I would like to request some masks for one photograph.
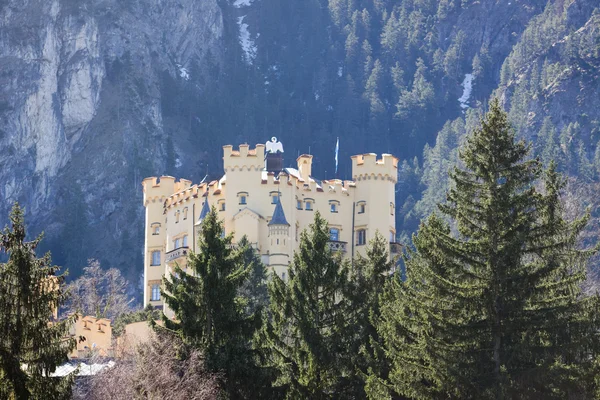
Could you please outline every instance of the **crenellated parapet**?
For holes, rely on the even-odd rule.
[[[265,145],[258,143],[254,149],[250,149],[249,144],[243,144],[239,146],[238,150],[234,150],[232,145],[223,146],[223,164],[225,173],[239,171],[260,171],[264,169],[265,149]]]
[[[358,182],[364,180],[378,180],[397,182],[397,177],[398,159],[390,154],[382,154],[382,159],[377,159],[377,155],[374,152],[365,154],[352,156],[352,171],[353,181]]]
[[[154,203],[158,202],[162,204],[173,196],[179,193],[185,193],[191,189],[191,181],[186,179],[180,179],[178,182],[173,176],[161,176],[160,178],[154,177],[145,178],[142,182],[144,197],[143,201],[145,207],[150,203]]]

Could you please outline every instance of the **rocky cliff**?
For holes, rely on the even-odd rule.
[[[190,65],[202,66],[208,56],[218,61],[223,33],[223,17],[216,0],[102,1],[54,0],[0,1],[0,200],[0,211],[3,221],[12,202],[17,201],[26,206],[28,220],[34,232],[46,231],[46,246],[54,251],[54,260],[70,265],[73,271],[89,257],[97,257],[128,272],[130,279],[140,271],[142,209],[139,182],[144,176],[165,171],[168,152],[179,146],[182,139],[165,123],[161,107],[167,76],[171,85],[184,85],[190,78]]]

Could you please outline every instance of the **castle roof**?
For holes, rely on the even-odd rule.
[[[208,203],[208,199],[207,197],[203,204],[197,224],[200,224],[206,217],[210,211],[210,209]]]
[[[268,224],[269,226],[277,224],[278,225],[285,225],[289,226],[289,224],[286,219],[283,209],[281,205],[281,201],[278,200],[274,210],[273,216],[271,220],[270,220]]]

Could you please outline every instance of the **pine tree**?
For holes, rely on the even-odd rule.
[[[316,211],[314,221],[310,227],[310,233],[302,232],[299,251],[294,254],[293,262],[289,268],[289,280],[285,281],[274,274],[269,286],[270,304],[270,319],[263,325],[258,338],[259,345],[266,351],[265,367],[272,368],[276,371],[277,378],[274,385],[282,387],[288,399],[332,399],[343,398],[346,381],[342,379],[344,367],[339,358],[346,347],[344,336],[345,328],[345,303],[342,297],[344,287],[347,283],[348,265],[337,255],[332,253],[328,246],[329,236],[327,223]]]
[[[449,224],[435,214],[423,223],[414,239],[415,250],[407,258],[407,282],[389,284],[382,300],[382,318],[377,330],[384,339],[386,354],[392,364],[389,381],[372,377],[370,396],[375,399],[392,392],[415,398],[566,398],[572,395],[583,395],[588,389],[590,362],[596,352],[596,329],[586,312],[598,299],[582,297],[579,286],[585,278],[585,263],[593,251],[576,250],[577,240],[587,221],[587,216],[570,222],[563,219],[560,198],[563,182],[552,167],[543,175],[538,160],[528,160],[529,146],[515,140],[515,135],[498,101],[494,99],[489,112],[469,139],[461,157],[466,169],[455,169],[451,176],[452,184],[445,203],[439,208],[454,225]],[[539,192],[534,184],[543,177],[544,190]]]
[[[223,236],[223,224],[219,219],[216,209],[214,207],[203,220],[198,242],[199,252],[188,255],[188,268],[192,273],[185,273],[179,266],[175,266],[173,275],[163,278],[165,303],[174,311],[176,319],[172,320],[163,315],[163,321],[167,329],[178,332],[185,344],[201,350],[204,354],[207,369],[212,372],[220,372],[224,374],[223,388],[234,398],[249,398],[260,383],[253,360],[254,356],[251,347],[251,339],[255,331],[260,325],[260,317],[258,313],[248,315],[245,305],[246,301],[238,297],[238,293],[250,273],[250,266],[244,264],[244,255],[246,248],[234,249],[232,245],[232,235]]]
[[[238,243],[239,248],[243,250],[243,264],[249,268],[249,275],[240,288],[239,294],[246,302],[245,308],[248,315],[252,315],[257,312],[260,313],[263,309],[267,307],[269,300],[267,285],[267,272],[265,267],[257,253],[251,245],[246,236],[243,236]]]
[[[380,319],[380,298],[386,283],[390,280],[395,269],[395,260],[389,258],[389,241],[378,232],[375,237],[368,245],[364,256],[358,255],[355,260],[352,272],[345,296],[349,300],[347,316],[349,320],[347,331],[350,339],[346,355],[349,361],[351,378],[346,390],[354,396],[351,398],[365,398],[364,386],[365,380],[369,373],[375,373],[380,376],[387,376],[388,366],[382,351],[382,341],[375,327],[375,323]]]
[[[67,355],[75,346],[75,339],[68,339],[69,326],[74,322],[72,318],[57,322],[55,313],[65,300],[66,296],[63,283],[65,275],[57,275],[59,268],[52,265],[49,253],[40,258],[36,257],[35,251],[41,240],[41,236],[30,242],[25,241],[26,235],[23,211],[16,203],[10,215],[11,228],[6,227],[0,235],[0,250],[8,254],[8,262],[0,265],[0,399],[70,399],[73,376],[62,378],[49,377],[59,365],[67,361]]]

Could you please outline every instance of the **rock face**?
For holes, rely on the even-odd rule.
[[[135,269],[132,263],[140,257],[140,250],[132,245],[140,243],[140,180],[144,175],[164,171],[168,142],[177,147],[177,136],[165,130],[161,109],[164,75],[170,75],[175,83],[189,78],[188,64],[202,65],[208,54],[218,62],[223,34],[223,18],[216,0],[159,0],[150,2],[111,0],[0,0],[0,200],[0,222],[4,222],[11,203],[18,201],[26,206],[28,220],[35,233],[43,226],[47,234],[46,246],[53,249],[55,260],[74,266],[92,255],[132,273]],[[117,254],[124,240],[130,240],[128,256]],[[78,239],[64,247],[54,241],[63,239]]]

